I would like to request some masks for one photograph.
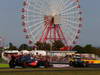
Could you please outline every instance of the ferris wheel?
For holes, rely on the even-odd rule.
[[[77,41],[79,38],[80,33],[80,29],[82,25],[82,17],[81,15],[82,13],[80,9],[80,0],[24,0],[23,4],[22,13],[21,19],[22,17],[23,32],[25,32],[25,37],[29,40],[29,44],[33,44],[37,42],[37,41],[42,42],[47,42],[59,40],[63,41],[66,46],[72,46],[77,43]]]

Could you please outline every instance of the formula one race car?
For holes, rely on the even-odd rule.
[[[18,58],[17,58],[13,56],[12,57],[12,58],[9,63],[9,67],[11,68],[15,68],[17,66],[24,67],[22,68],[31,67],[51,67],[50,63],[48,61],[44,60],[37,59],[27,55],[28,56],[21,56]]]
[[[77,55],[76,54],[73,58],[73,60],[69,62],[70,66],[75,67],[88,67],[88,62],[82,60],[81,56]]]

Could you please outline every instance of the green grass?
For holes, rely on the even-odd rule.
[[[0,68],[9,67],[9,65],[7,64],[0,64]]]
[[[71,68],[73,69],[69,68],[70,69],[66,68],[68,69],[64,68],[28,68],[24,69],[20,68],[21,69],[0,69],[0,75],[100,75],[100,69],[95,68],[97,69],[93,68],[73,68],[75,69]],[[32,71],[34,72],[18,72],[19,71],[23,70],[21,71],[28,71],[26,70]],[[36,72],[39,70],[43,70],[43,71],[42,71]],[[50,70],[50,73],[49,71],[47,72],[48,71],[44,71],[45,70]],[[59,71],[55,71],[51,72],[53,70],[57,70]],[[8,72],[3,72],[3,71],[7,71]],[[65,70],[67,71],[62,71]],[[16,70],[17,72],[15,72]]]
[[[8,73],[10,72],[4,73],[0,73],[0,75],[100,75],[100,72],[98,71],[91,71],[93,72],[89,71],[67,71],[65,72],[14,72]]]

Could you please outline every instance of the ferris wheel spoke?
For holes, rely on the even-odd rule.
[[[79,20],[77,23],[77,21],[67,20],[69,19],[66,20],[65,18],[66,22],[67,22],[75,24],[79,24]]]
[[[36,39],[40,37],[39,36],[42,36],[43,38],[43,36],[45,33],[45,31],[48,26],[46,24],[43,29],[38,31],[36,37]],[[40,39],[41,39],[41,38],[40,38]]]
[[[68,12],[74,9],[77,9],[75,8],[79,5],[76,5],[67,9],[63,9],[67,11],[62,11],[61,14],[67,13]]]
[[[77,24],[75,24],[73,25],[69,23],[68,22],[67,27],[69,27],[71,29],[76,30],[78,30],[76,29],[80,26]],[[65,24],[66,24],[66,23],[65,22]]]
[[[36,13],[31,12],[24,15],[29,15],[27,16],[26,17],[26,18],[29,17],[36,17],[40,18],[44,16],[43,15],[39,15]],[[34,14],[34,15],[33,16],[33,14]]]
[[[78,15],[74,16],[76,15],[71,16],[73,15],[69,15],[67,16],[63,16],[64,19],[68,19],[69,21],[69,19],[74,20],[80,20],[78,19],[82,16]]]
[[[77,31],[77,28],[79,27],[73,26],[72,26],[69,24],[66,26],[69,27],[70,30]]]
[[[67,17],[67,20],[75,21],[79,21],[79,18],[77,17]]]
[[[41,18],[42,20],[43,16],[39,16],[33,15],[35,16],[31,15],[28,15],[27,18],[39,19]]]
[[[73,17],[75,16],[71,17],[69,16],[67,17],[63,17],[63,22],[67,22],[65,23],[69,22],[74,23],[75,21],[76,24],[82,21],[80,19],[82,18],[78,17]]]
[[[30,20],[26,22],[29,22],[34,21],[35,22],[39,21],[43,21],[43,18],[38,18],[32,17],[28,17],[26,18]]]
[[[74,14],[79,14],[79,11],[70,11],[72,12],[68,12],[65,14],[61,14],[61,16],[66,16]]]
[[[62,11],[63,8],[64,8],[64,3],[63,0],[61,0],[59,1],[59,5],[58,5],[60,9],[60,12]],[[60,5],[60,6],[59,5]]]
[[[34,25],[27,27],[30,29],[34,29],[40,27],[42,23],[38,24],[34,26]]]
[[[75,28],[73,28],[69,26],[69,29],[75,32],[77,32],[77,29]]]
[[[67,12],[67,13],[70,12],[75,11],[79,11],[79,8],[77,8],[78,6],[78,4],[72,6],[68,8],[67,8],[63,11],[62,12],[62,13]]]
[[[33,8],[33,6],[37,8],[41,8],[41,6],[37,4],[39,3],[33,0],[31,2],[30,0],[28,4],[30,5],[28,6],[32,6]]]
[[[76,33],[72,33],[74,32],[72,31],[76,32],[75,31],[71,29],[70,28],[68,29],[67,30],[71,37],[72,36]]]
[[[35,24],[28,27],[29,28],[35,28],[40,26],[42,26],[40,25],[44,23],[42,22]]]
[[[76,38],[77,32],[76,32],[73,37],[72,42],[76,41],[77,39]]]
[[[31,32],[33,36],[33,38],[35,38],[39,30],[40,31],[39,29],[38,31],[39,28],[36,30],[31,31]],[[39,33],[40,33],[40,32],[39,31]]]
[[[67,5],[70,1],[71,0],[65,0],[64,5]]]
[[[32,12],[33,14],[40,15],[44,15],[44,13],[39,13],[41,12],[34,11],[31,9],[27,9],[28,12]]]
[[[72,32],[67,30],[67,32],[66,32],[68,39],[69,37],[70,43],[74,37],[74,33],[73,35]]]
[[[40,9],[32,8],[34,9],[28,9],[28,11],[35,13],[35,12],[41,14],[43,14],[43,11]],[[33,12],[33,10],[34,10],[34,11]]]
[[[30,4],[30,6],[31,6],[38,9],[38,10],[41,11],[42,13],[45,13],[47,9],[48,10],[49,6],[47,2],[43,0],[37,2],[37,3]],[[34,4],[34,6],[32,6]],[[44,2],[46,2],[44,3]],[[41,2],[42,1],[42,2]],[[42,4],[41,4],[42,3]]]
[[[73,9],[69,11],[67,10],[63,12],[60,12],[60,15],[70,15],[75,14],[79,14],[80,10]]]
[[[39,30],[35,35],[34,33],[33,39],[35,39],[35,41],[39,41],[38,40],[40,36],[41,31]]]
[[[77,25],[73,26],[70,24],[69,23],[69,27],[73,29],[77,30],[78,27],[79,29],[79,25],[75,26]]]
[[[31,30],[31,33],[35,36],[37,33],[41,28],[41,26],[35,29]]]
[[[73,23],[78,24],[80,23],[79,18],[71,18],[69,16],[65,22]],[[66,18],[65,17],[65,19],[66,19]]]
[[[40,7],[45,7],[43,8],[48,7],[49,7],[48,1],[47,3],[46,0],[39,0],[38,3],[39,6],[40,4]]]
[[[79,13],[78,15],[79,11],[74,12],[76,11],[73,12],[72,10],[71,12],[69,12],[61,14],[61,16],[75,16],[79,15]]]
[[[37,42],[40,36],[41,32],[40,30],[38,33],[37,31],[37,34],[34,39],[36,39]]]
[[[49,9],[49,5],[48,1],[50,0],[41,0],[41,2],[43,6],[44,9]],[[44,10],[44,12],[45,12],[45,11]]]
[[[44,20],[37,19],[39,20],[30,20],[26,22],[28,23],[32,23],[30,22],[35,23],[40,22]]]
[[[35,13],[35,12],[40,14],[44,14],[43,11],[43,9],[35,7],[30,7],[32,8],[27,8],[28,13],[29,12],[31,12]],[[33,10],[34,10],[34,11],[33,12]]]
[[[46,7],[42,8],[44,9],[35,7],[31,6],[31,5],[29,6],[33,7],[32,10],[42,13],[46,13],[44,12],[48,9]]]
[[[59,2],[60,1],[55,0],[53,1],[56,3],[55,7],[56,5],[55,10],[57,11],[59,8],[59,4],[58,6]]]
[[[44,15],[39,13],[33,12],[29,13],[26,14],[30,15],[35,14],[32,16],[38,16],[36,17],[40,16],[40,17]]]
[[[71,38],[72,34],[71,36],[68,32],[65,33],[68,35],[64,36],[68,39],[67,40],[71,41],[72,39]]]
[[[69,7],[74,3],[76,2],[72,0],[69,4],[65,5],[66,6],[63,10],[67,9]]]
[[[80,16],[79,18],[75,17],[71,17],[67,16],[69,17],[64,18],[66,17],[63,17],[63,22],[82,22],[80,20]]]
[[[59,10],[59,13],[63,7],[64,7],[62,1],[60,0],[54,0],[56,4],[57,10]],[[59,7],[59,5],[60,5],[60,6]]]
[[[63,13],[65,10],[70,8],[70,7],[76,6],[71,4],[76,3],[73,1],[69,2],[66,6],[65,2],[64,5],[65,6],[62,10]],[[72,5],[73,6],[71,6],[71,5]]]
[[[75,23],[66,21],[67,22],[63,22],[62,27],[65,23],[68,27],[69,22],[70,23],[71,23],[71,25],[75,26],[81,24],[79,23]]]
[[[71,38],[67,36],[68,40],[68,45],[71,46],[72,46],[72,39]]]
[[[68,33],[64,33],[67,35],[64,37],[68,38],[66,39],[68,43],[68,45],[71,45],[72,41],[71,37],[73,37]]]
[[[77,29],[72,29],[72,27],[69,27],[70,25],[68,24],[65,30],[68,31],[69,33],[71,33],[72,36],[72,33],[74,34],[73,32],[77,31]],[[74,31],[72,32],[72,31]]]

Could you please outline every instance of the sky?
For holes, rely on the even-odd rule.
[[[0,0],[0,36],[4,38],[5,42],[5,46],[6,45],[10,42],[11,42],[15,45],[18,46],[23,43],[27,43],[27,41],[24,36],[24,34],[22,30],[23,28],[21,24],[21,11],[20,13],[22,6],[22,4],[23,0]],[[81,8],[83,12],[83,26],[81,30],[80,38],[79,42],[80,40],[80,45],[84,46],[84,45],[88,44],[92,44],[93,46],[100,47],[100,0],[80,0]]]

